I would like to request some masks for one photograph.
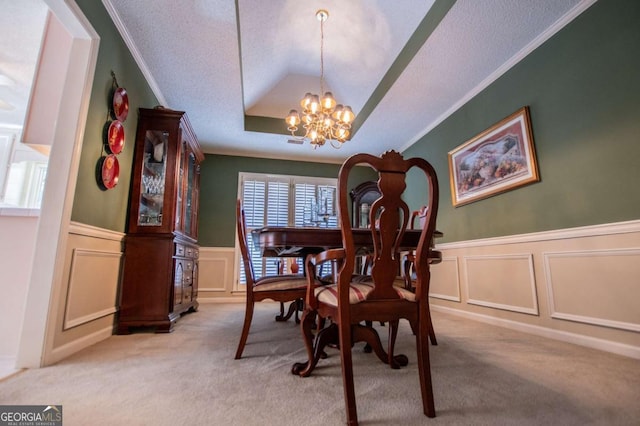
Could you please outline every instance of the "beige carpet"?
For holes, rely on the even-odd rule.
[[[328,359],[322,360],[312,377],[302,378],[290,374],[292,362],[305,360],[297,325],[272,321],[276,311],[276,304],[262,303],[258,307],[243,360],[233,360],[243,316],[243,305],[202,304],[199,312],[182,317],[172,334],[141,333],[128,336],[114,336],[51,367],[24,371],[0,382],[0,404],[63,404],[64,425],[341,425],[345,420],[339,358],[334,350]],[[431,352],[437,418],[429,419],[422,415],[415,361],[414,339],[407,324],[403,324],[398,337],[398,351],[409,355],[410,365],[400,370],[391,370],[370,354],[362,353],[360,344],[354,351],[356,388],[359,418],[361,425],[640,425],[640,361],[542,338],[435,312],[434,321],[439,343]]]

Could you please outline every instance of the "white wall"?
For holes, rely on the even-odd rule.
[[[11,212],[15,214],[25,213],[29,214],[30,210],[16,209],[0,212],[0,271],[3,271],[0,275],[0,310],[4,319],[0,323],[0,360],[5,364],[15,365],[20,335],[20,325],[24,310],[26,296],[30,275],[30,267],[32,263],[38,222],[38,216],[5,216]]]
[[[42,367],[46,358],[52,356],[57,303],[66,288],[61,267],[68,232],[78,167],[97,56],[99,38],[75,3],[67,0],[45,0],[55,17],[49,21],[49,28],[53,25],[62,27],[68,43],[61,47],[54,59],[66,64],[62,99],[47,99],[43,97],[39,100],[48,104],[57,114],[51,144],[50,162],[57,166],[48,168],[32,263],[22,262],[23,266],[31,270],[26,296],[26,302],[21,318],[16,318],[16,327],[21,329],[16,363],[18,367]],[[35,99],[31,99],[30,107],[34,107]],[[25,124],[32,127],[34,122]]]

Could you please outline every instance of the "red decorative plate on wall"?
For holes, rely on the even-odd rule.
[[[127,92],[124,88],[120,87],[115,90],[113,95],[112,102],[113,114],[114,118],[122,122],[126,120],[128,114],[129,108],[129,104]]]
[[[114,154],[118,154],[123,150],[125,140],[124,129],[122,122],[118,120],[113,120],[108,128],[107,135],[107,144],[111,153]]]
[[[117,185],[119,177],[119,163],[117,158],[113,153],[104,157],[101,170],[102,183],[106,189],[112,189]]]

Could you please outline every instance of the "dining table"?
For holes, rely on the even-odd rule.
[[[252,231],[253,240],[259,249],[262,257],[297,257],[304,258],[309,254],[316,254],[325,250],[342,247],[342,232],[340,228],[309,227],[289,227],[268,226],[257,228]],[[354,244],[357,248],[359,253],[364,254],[373,252],[373,240],[370,228],[353,228],[353,235]],[[419,241],[421,230],[417,229],[407,229],[404,233],[400,247],[401,251],[410,251],[415,249]],[[440,263],[442,259],[441,252],[431,249],[429,263],[433,264]],[[434,238],[442,237],[443,233],[439,231],[434,231]],[[432,239],[431,247],[435,247]]]
[[[285,227],[267,226],[252,230],[252,235],[255,247],[259,248],[262,257],[292,257],[305,258],[309,254],[316,254],[328,249],[342,248],[342,230],[338,228],[310,227]],[[353,240],[359,254],[365,255],[373,252],[373,237],[369,228],[353,228]],[[400,244],[400,251],[409,253],[417,247],[422,230],[418,229],[406,229]],[[378,344],[372,346],[367,343],[364,348],[364,352],[371,352],[375,346],[378,357],[382,360],[389,359],[380,342],[379,337],[377,337]],[[436,264],[442,261],[441,252],[433,249],[434,243],[432,238],[429,254],[429,264]],[[403,354],[392,355],[394,360],[400,367],[408,364],[408,358]],[[292,373],[296,374],[305,369],[309,361],[293,363]],[[302,300],[291,304],[288,316],[294,310],[303,309]],[[338,346],[337,334],[327,333],[332,341],[328,345]],[[443,232],[435,231],[433,237],[438,238],[443,236]],[[320,357],[326,356],[323,350],[314,355]]]

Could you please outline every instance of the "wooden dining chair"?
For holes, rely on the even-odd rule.
[[[268,276],[257,279],[255,277],[248,246],[246,223],[245,215],[240,200],[238,200],[236,209],[238,238],[246,279],[246,301],[245,316],[241,336],[234,359],[240,359],[247,341],[253,315],[255,303],[268,299],[281,303],[281,314],[275,317],[277,321],[286,320],[290,315],[284,316],[282,307],[285,302],[293,302],[292,307],[300,301],[301,305],[306,293],[307,279],[301,274],[287,274]]]
[[[409,321],[416,335],[417,359],[424,415],[435,417],[435,409],[431,377],[428,340],[430,319],[428,300],[430,273],[428,258],[431,251],[430,242],[434,232],[438,207],[438,186],[436,174],[430,163],[420,158],[405,159],[396,151],[388,151],[380,157],[367,154],[357,154],[347,159],[339,171],[338,186],[340,221],[343,247],[307,256],[308,285],[305,309],[302,316],[301,326],[308,358],[306,362],[294,364],[292,373],[305,377],[310,375],[320,359],[326,356],[325,347],[334,344],[340,352],[344,393],[348,425],[358,424],[352,360],[352,347],[357,342],[367,342],[381,361],[395,369],[407,365],[409,359],[404,355],[394,355],[394,349],[400,318]],[[377,221],[369,220],[373,244],[371,281],[356,282],[352,280],[357,253],[347,208],[348,198],[347,185],[349,174],[356,165],[367,165],[377,172],[381,196],[370,206],[370,218],[380,217]],[[407,171],[414,168],[421,170],[427,182],[429,208],[415,253],[416,287],[414,293],[394,284],[401,262],[400,242],[409,222],[409,208],[401,197],[406,187],[405,179]],[[335,261],[339,265],[337,283],[322,287],[317,286],[313,273],[317,265],[327,261]],[[383,348],[377,331],[372,326],[362,325],[366,321],[383,321],[389,324],[389,333],[387,351]],[[318,331],[314,339],[314,319],[318,316],[328,320],[329,325]]]
[[[415,261],[415,251],[413,250],[405,254],[403,265],[403,276],[405,288],[415,293],[415,285],[416,279],[414,267]],[[422,206],[419,210],[413,211],[410,220],[410,229],[416,229],[416,219],[418,219],[418,225],[421,229],[424,225],[426,220],[428,210],[428,206]],[[434,328],[431,320],[431,316],[429,314],[429,338],[432,345],[437,345],[437,341]],[[429,264],[439,263],[441,260],[440,252],[432,251],[433,254],[438,256],[432,256],[429,260]]]

